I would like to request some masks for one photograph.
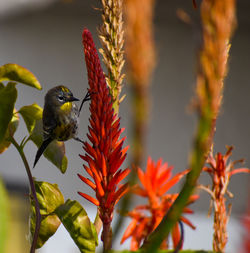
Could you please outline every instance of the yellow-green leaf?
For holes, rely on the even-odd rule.
[[[3,139],[0,143],[0,154],[2,153],[10,146],[11,142],[9,141],[9,137],[14,135],[14,134],[16,131],[19,124],[19,118],[18,114],[17,114],[15,109],[14,109],[12,118],[8,125],[7,130]]]
[[[41,90],[42,88],[39,82],[35,76],[35,75],[25,68],[17,64],[13,64],[9,63],[10,64],[6,64],[0,67],[0,82],[3,81],[13,81],[21,83],[38,89]]]
[[[42,116],[43,110],[40,106],[35,103],[34,104],[26,106],[23,106],[19,111],[19,112],[22,116],[24,120],[27,127],[29,133],[31,133],[33,130],[36,124],[36,121],[42,119]]]
[[[88,217],[86,212],[82,206],[76,201],[67,200],[65,204],[57,208],[55,212],[58,216],[65,227],[76,244],[81,252],[88,253],[94,253],[95,249],[98,244],[98,240],[97,233],[94,226]]]
[[[17,90],[15,86],[17,84],[10,82],[9,82],[6,87],[2,87],[4,86],[0,85],[0,142],[4,139],[8,126],[12,118],[13,114],[14,107],[17,96]]]
[[[22,116],[25,122],[27,128],[30,134],[30,138],[35,144],[38,148],[42,145],[43,140],[43,136],[42,115],[43,110],[39,105],[35,104],[25,106],[20,109],[19,112]],[[66,171],[68,162],[67,158],[65,155],[65,147],[64,142],[61,142],[54,140],[49,145],[46,149],[44,153],[44,156],[56,166],[63,174]]]
[[[46,182],[41,182],[35,181],[35,186],[38,200],[40,208],[40,212],[42,216],[41,227],[40,225],[39,236],[36,248],[42,247],[47,240],[55,233],[61,223],[60,219],[54,213],[55,209],[64,203],[64,198],[57,185]],[[31,204],[31,208],[30,227],[30,231],[33,239],[35,227],[35,209],[34,202],[32,199]]]

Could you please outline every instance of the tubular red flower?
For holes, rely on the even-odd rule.
[[[179,182],[181,178],[189,172],[189,170],[185,170],[177,174],[171,178],[173,167],[168,165],[167,163],[162,164],[162,158],[155,163],[149,156],[147,163],[147,167],[145,172],[139,168],[137,170],[138,177],[142,186],[137,185],[132,188],[133,192],[139,196],[148,198],[148,204],[136,206],[132,211],[127,214],[132,220],[122,238],[121,243],[122,243],[131,236],[131,250],[137,250],[148,235],[158,226],[165,214],[167,212],[178,196],[178,194],[167,194],[166,192],[172,187]],[[180,233],[179,224],[176,223],[172,232],[172,238],[174,246],[177,246],[181,238]],[[192,228],[195,229],[194,225],[185,217],[181,216],[180,220]],[[199,198],[198,194],[191,196],[187,205],[192,203]],[[168,248],[167,240],[166,238],[161,247],[163,249]],[[193,213],[191,209],[186,207],[183,212],[189,214]],[[151,215],[145,215],[149,213]]]
[[[93,189],[96,194],[96,199],[84,193],[78,193],[83,197],[99,207],[100,217],[105,224],[112,220],[114,206],[125,192],[128,190],[128,184],[119,186],[121,180],[122,180],[128,175],[129,171],[128,169],[124,170],[119,169],[126,158],[126,154],[127,148],[123,148],[125,138],[120,139],[120,136],[123,130],[120,127],[120,119],[114,113],[112,106],[111,97],[109,93],[109,89],[106,83],[104,74],[100,64],[100,61],[91,34],[87,29],[84,29],[83,34],[83,40],[85,59],[88,73],[89,91],[91,97],[90,110],[91,115],[89,120],[88,135],[87,133],[88,141],[84,142],[83,147],[85,154],[79,156],[88,164],[83,166],[93,180],[88,179],[80,175],[79,178]]]

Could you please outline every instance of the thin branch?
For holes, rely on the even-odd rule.
[[[10,139],[11,143],[15,146],[21,157],[23,161],[28,177],[31,191],[32,197],[34,199],[35,203],[36,218],[36,222],[34,234],[32,243],[30,251],[30,253],[35,253],[36,246],[39,234],[40,227],[41,221],[41,217],[39,204],[36,193],[34,181],[32,176],[30,168],[23,150],[22,146],[19,145],[14,138],[14,137],[11,136]]]

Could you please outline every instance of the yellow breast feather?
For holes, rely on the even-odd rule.
[[[72,107],[72,103],[71,102],[67,102],[63,104],[60,108],[64,113],[69,113],[71,111]]]

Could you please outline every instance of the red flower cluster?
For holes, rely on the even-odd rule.
[[[149,156],[147,163],[147,167],[145,173],[138,167],[137,173],[142,186],[137,185],[134,190],[135,194],[148,199],[148,204],[135,207],[132,211],[127,214],[132,218],[132,220],[125,232],[120,243],[122,243],[131,236],[131,250],[137,250],[141,244],[148,236],[159,224],[164,216],[178,196],[178,194],[167,194],[166,192],[180,180],[183,176],[189,172],[189,169],[177,174],[171,178],[173,167],[168,167],[167,163],[162,164],[162,160],[159,160],[156,164]],[[181,235],[179,226],[177,222],[172,232],[172,239],[175,248],[180,241]],[[180,220],[194,229],[195,229],[194,225],[186,218],[182,216]],[[189,204],[193,203],[198,197],[197,195],[192,195],[188,203]],[[166,239],[163,243],[161,248],[166,249],[169,247]],[[193,211],[186,207],[183,213],[193,213]],[[151,215],[147,215],[148,212]]]
[[[128,147],[123,148],[123,145],[125,138],[119,139],[123,129],[120,128],[120,119],[115,115],[112,107],[111,98],[100,63],[98,55],[90,32],[86,28],[83,32],[83,41],[86,64],[88,73],[89,91],[91,95],[90,112],[91,112],[89,131],[87,135],[89,141],[84,143],[83,147],[86,152],[85,155],[80,155],[80,157],[88,163],[83,165],[86,171],[93,180],[93,181],[88,178],[78,175],[81,180],[92,188],[96,194],[96,199],[84,193],[79,192],[80,195],[94,204],[99,207],[100,218],[104,224],[110,223],[112,219],[114,206],[126,192],[128,188],[128,183],[120,186],[117,185],[129,174],[129,169],[121,170],[120,167],[125,160]]]

